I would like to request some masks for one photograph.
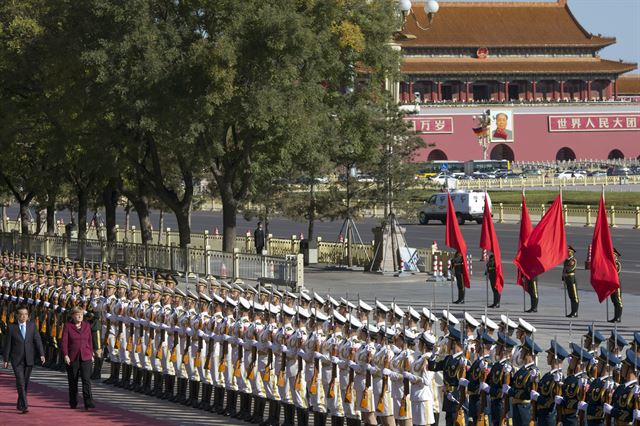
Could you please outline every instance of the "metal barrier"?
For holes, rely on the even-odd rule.
[[[108,262],[114,264],[143,267],[156,269],[198,273],[204,275],[211,275],[222,278],[229,278],[256,281],[264,279],[279,285],[297,288],[304,286],[303,254],[282,256],[265,256],[249,253],[243,253],[236,249],[232,254],[199,247],[180,248],[172,243],[168,246],[127,242],[107,243],[103,240],[81,240],[55,236],[24,236],[15,231],[10,233],[0,231],[0,245],[3,250],[74,259],[86,262]]]

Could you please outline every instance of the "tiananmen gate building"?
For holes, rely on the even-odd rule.
[[[415,3],[398,40],[403,56],[401,68],[403,79],[396,88],[398,101],[416,114],[409,117],[428,146],[418,154],[418,161],[435,160],[465,160],[482,158],[482,150],[472,130],[476,123],[473,117],[489,109],[492,125],[488,158],[520,161],[625,158],[640,157],[640,80],[635,76],[620,78],[623,74],[636,69],[637,64],[600,58],[598,51],[616,42],[615,38],[589,33],[574,17],[566,0],[551,2],[442,2],[428,30],[421,29],[428,22],[423,3]]]

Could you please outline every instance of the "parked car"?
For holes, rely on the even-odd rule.
[[[610,176],[627,176],[631,174],[631,170],[627,167],[610,167],[607,171],[607,175]]]
[[[450,174],[442,172],[432,177],[431,176],[430,180],[440,185],[444,185],[446,180],[449,179],[455,179],[455,177],[451,174]]]
[[[488,197],[489,206],[491,209],[491,201],[489,195],[484,192],[462,191],[452,191],[451,196],[458,224],[462,225],[467,221],[475,221],[480,225],[482,222],[485,196]],[[431,220],[438,220],[445,225],[446,221],[447,205],[447,193],[439,193],[431,196],[424,204],[418,213],[418,217],[420,224],[426,225]]]
[[[592,177],[603,177],[607,176],[607,175],[606,171],[601,170],[597,170],[588,173],[587,176]]]
[[[474,172],[471,176],[475,179],[495,179],[496,177],[495,173],[493,172]]]
[[[543,175],[543,174],[542,170],[536,169],[526,169],[528,170],[524,170],[522,174],[525,177],[539,177]]]
[[[566,171],[562,171],[555,174],[554,177],[560,179],[569,179],[571,178],[582,179],[586,177],[584,174],[578,173],[572,170],[564,170]]]

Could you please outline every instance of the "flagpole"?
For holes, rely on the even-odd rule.
[[[565,287],[564,296],[565,318],[568,314],[567,301],[567,294],[568,288],[563,279],[563,286]],[[560,205],[562,210],[563,206],[562,187],[562,185],[559,185]],[[563,222],[564,220],[564,214],[563,216]]]
[[[609,319],[609,297],[607,297],[605,301],[606,311],[606,320],[608,323]],[[603,205],[606,201],[605,196],[605,190],[604,183],[601,187],[601,192],[603,203]],[[590,265],[591,268],[594,266]]]

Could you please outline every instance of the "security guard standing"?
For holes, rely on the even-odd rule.
[[[463,274],[464,268],[464,260],[462,254],[457,250],[453,259],[451,265],[455,278],[458,290],[458,299],[452,303],[457,304],[464,304],[465,294],[465,290]]]
[[[612,323],[617,322],[621,322],[622,313],[623,309],[623,304],[621,294],[621,289],[620,287],[611,294],[611,300],[613,304],[614,308],[614,317],[607,321]],[[614,254],[616,266],[617,274],[620,279],[621,265],[620,258],[621,256],[619,252],[614,248]]]
[[[564,263],[562,275],[562,278],[565,284],[571,304],[571,311],[566,317],[578,317],[579,299],[577,289],[577,284],[575,274],[577,262],[574,256],[575,254],[575,249],[569,245],[568,248],[568,256]]]
[[[493,253],[491,253],[487,261],[485,274],[488,278],[490,283],[493,295],[493,303],[487,307],[491,308],[499,308],[500,304],[501,294],[497,291],[496,286],[496,266],[495,257]]]

